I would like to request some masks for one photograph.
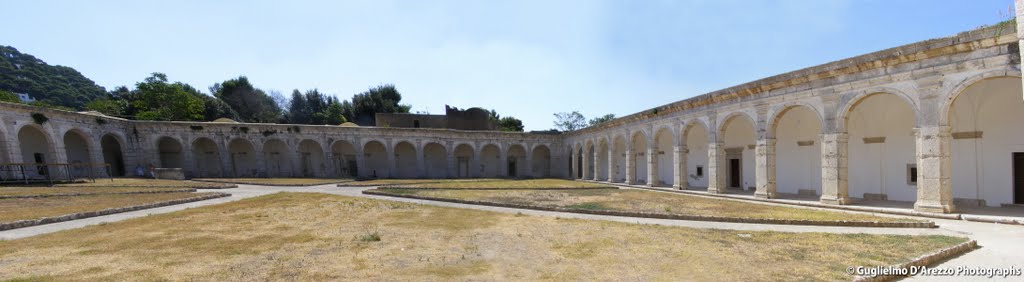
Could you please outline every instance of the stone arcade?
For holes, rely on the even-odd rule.
[[[115,175],[124,175],[140,164],[182,169],[187,177],[350,177],[417,178],[518,177],[558,177],[725,192],[732,189],[753,190],[757,197],[772,198],[790,194],[818,197],[826,204],[849,204],[852,198],[913,202],[917,211],[952,212],[957,205],[992,206],[1024,203],[1024,107],[1018,41],[1013,24],[1009,23],[903,46],[766,78],[636,113],[600,125],[564,134],[540,134],[461,130],[198,122],[161,122],[124,120],[90,113],[75,113],[0,103],[0,163],[109,163]],[[43,123],[32,117],[40,113],[47,118]]]

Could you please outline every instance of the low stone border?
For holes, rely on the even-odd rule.
[[[720,216],[688,215],[630,211],[598,210],[558,207],[517,204],[443,198],[413,195],[391,193],[379,191],[365,190],[362,194],[406,198],[476,205],[524,209],[602,215],[664,219],[723,222],[767,224],[801,225],[824,226],[871,227],[916,228],[933,228],[938,227],[932,222],[884,222],[862,221],[836,221],[814,220],[800,220],[764,218],[726,217]]]
[[[141,191],[117,192],[107,192],[85,193],[73,193],[51,194],[27,195],[8,195],[0,196],[0,199],[17,199],[40,198],[58,197],[81,196],[104,195],[114,195],[137,194],[148,194],[171,193],[192,192],[196,192],[197,190],[193,188],[184,188],[180,189],[167,189],[163,190]]]
[[[903,269],[910,273],[909,268],[918,267],[929,266],[956,256],[969,252],[977,247],[977,243],[974,239],[969,241],[931,253],[920,256],[908,262],[896,265],[889,266],[884,268],[897,269]],[[857,276],[851,281],[860,282],[870,282],[891,281],[907,277],[903,275],[879,275],[874,277],[868,276]]]
[[[212,179],[192,179],[189,181],[203,182],[214,183],[237,184],[264,186],[292,187],[306,187],[324,185],[338,184],[340,186],[344,183],[352,182],[350,180],[346,181],[330,182],[314,184],[275,184],[255,182],[226,181],[222,180]],[[231,189],[232,188],[237,188],[237,185],[232,185]]]
[[[122,184],[102,186],[102,185],[74,186],[65,186],[57,185],[53,187],[113,187],[136,188],[181,188],[204,189],[224,189],[237,188],[238,186],[233,184],[221,183],[213,183],[218,185],[202,186],[201,184],[207,184],[201,182],[200,185],[182,185],[178,186],[160,185],[132,184]]]
[[[561,187],[551,187],[529,188],[508,188],[486,187],[458,188],[449,188],[427,187],[411,187],[399,185],[388,185],[386,186],[378,186],[377,189],[416,190],[535,190],[539,191],[552,190],[616,190],[621,188],[615,186],[597,187],[581,187],[577,188]]]
[[[93,211],[71,214],[66,215],[29,220],[22,220],[5,223],[0,223],[0,231],[27,227],[46,224],[73,220],[94,217],[139,210],[155,208],[192,202],[231,196],[231,194],[223,193],[214,193],[205,195],[182,199],[152,203],[128,207],[110,208],[97,211]]]

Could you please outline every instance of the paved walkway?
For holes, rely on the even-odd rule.
[[[4,231],[0,231],[0,239],[16,239],[103,223],[145,216],[222,203],[279,192],[319,192],[339,195],[406,202],[429,205],[483,210],[507,213],[520,213],[529,215],[615,221],[619,222],[673,226],[751,231],[812,232],[918,235],[942,235],[967,236],[978,241],[980,248],[962,256],[940,264],[935,267],[956,267],[960,266],[979,267],[1024,267],[1024,226],[974,222],[960,220],[928,219],[937,223],[940,227],[935,229],[839,227],[730,223],[698,221],[640,218],[569,213],[483,206],[413,199],[388,197],[362,194],[366,187],[336,187],[332,185],[325,185],[309,187],[276,187],[245,185],[241,185],[237,188],[217,190],[233,194],[228,197],[157,208],[43,225]],[[963,281],[965,277],[949,277],[950,281]],[[942,280],[946,278],[927,277],[928,280]],[[1010,277],[1014,280],[1024,279],[1024,277]]]

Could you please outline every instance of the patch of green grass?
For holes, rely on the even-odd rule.
[[[381,241],[381,237],[378,232],[371,232],[373,233],[368,233],[363,235],[359,237],[359,240],[363,242],[377,242]]]

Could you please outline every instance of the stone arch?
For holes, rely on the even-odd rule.
[[[633,169],[630,179],[626,179],[632,184],[638,184],[647,183],[648,171],[648,167],[646,159],[647,154],[646,150],[652,140],[645,130],[636,130],[631,135],[630,145],[632,149],[632,154],[627,161],[631,162]]]
[[[770,119],[770,123],[767,129],[769,138],[775,138],[775,152],[774,165],[776,174],[777,192],[782,193],[810,195],[821,195],[821,143],[820,136],[823,132],[824,127],[819,114],[813,107],[805,104],[789,104],[784,106]]]
[[[541,144],[533,146],[532,151],[532,175],[535,177],[542,178],[551,177],[551,152],[550,148],[546,145]]]
[[[18,129],[18,141],[21,153],[21,163],[35,163],[39,164],[52,163],[56,163],[57,154],[52,139],[47,132],[42,126],[31,124],[26,124]],[[50,174],[51,170],[46,166],[37,166],[33,169],[25,167],[25,176],[29,178],[44,177]]]
[[[293,155],[290,151],[287,144],[283,140],[274,138],[265,141],[262,147],[262,152],[264,156],[266,175],[270,177],[293,177],[293,172],[291,159]]]
[[[439,179],[449,177],[449,170],[448,149],[442,143],[434,142],[427,142],[423,147],[423,152],[425,175],[425,177]]]
[[[339,177],[346,177],[355,178],[359,176],[358,171],[358,161],[357,157],[358,153],[355,146],[351,142],[344,140],[336,140],[331,146],[331,154],[335,169],[334,174]]]
[[[479,170],[482,177],[489,178],[495,178],[500,176],[500,160],[501,150],[498,145],[491,143],[487,143],[481,147],[480,154],[480,159],[481,161]]]
[[[625,136],[621,134],[616,134],[613,138],[612,145],[611,143],[612,157],[611,176],[612,182],[625,182],[627,155],[626,156],[627,148],[627,144]]]
[[[655,158],[653,170],[656,172],[656,178],[653,183],[658,186],[672,186],[675,184],[673,179],[674,175],[673,171],[674,159],[674,144],[677,143],[674,131],[670,126],[660,126],[655,132],[653,143],[654,147],[653,153]]]
[[[689,121],[683,126],[681,138],[685,139],[686,149],[684,155],[686,162],[687,180],[686,182],[689,187],[696,187],[706,188],[709,184],[709,165],[708,153],[709,151],[710,134],[709,127],[702,119],[694,119]]]
[[[162,136],[157,139],[156,144],[159,160],[158,166],[162,168],[180,168],[184,169],[184,164],[183,147],[178,138],[167,136]]]
[[[908,102],[908,98],[903,93],[881,92],[867,92],[854,98],[840,114],[841,118],[838,122],[839,128],[848,135],[847,152],[848,184],[850,197],[904,201],[915,201],[917,194],[917,183],[912,183],[909,176],[909,170],[917,164],[914,130],[917,124],[918,113],[915,105]]]
[[[794,109],[803,109],[811,112],[819,125],[822,133],[824,132],[826,123],[821,111],[816,107],[809,103],[797,101],[798,102],[790,102],[784,103],[776,107],[774,112],[769,114],[769,124],[766,129],[766,138],[776,138],[776,128],[780,120],[784,115],[787,112]]]
[[[74,128],[64,131],[63,142],[65,151],[66,163],[73,165],[67,168],[67,170],[72,178],[82,178],[90,176],[93,168],[91,163],[93,163],[91,151],[92,145],[89,138],[89,134],[80,129]]]
[[[194,164],[194,168],[193,175],[200,178],[205,177],[223,177],[220,161],[220,154],[218,146],[214,140],[206,137],[199,137],[194,140],[191,147]]]
[[[893,95],[904,101],[910,108],[913,114],[915,127],[919,124],[920,110],[918,104],[911,96],[900,90],[894,88],[884,87],[874,87],[856,93],[839,108],[835,122],[836,132],[844,133],[848,132],[847,121],[851,111],[858,105],[870,97],[878,95]]]
[[[523,144],[515,143],[508,146],[506,155],[507,157],[507,170],[506,174],[508,177],[521,178],[530,175],[525,171],[528,166],[526,162],[526,155],[527,153]]]
[[[1024,176],[1014,172],[1014,166],[1023,165],[1018,158],[1024,157],[1024,134],[1019,123],[1024,120],[1024,104],[1021,100],[1022,86],[1020,76],[990,76],[980,75],[972,79],[973,83],[964,87],[955,87],[961,92],[949,94],[953,99],[942,115],[946,117],[951,135],[949,143],[951,188],[953,198],[958,200],[956,205],[969,207],[986,206],[1000,207],[1004,204],[1024,204],[1024,187],[1020,187],[1014,181]]]
[[[365,141],[363,146],[364,162],[367,169],[366,174],[368,177],[375,178],[386,178],[390,177],[391,173],[387,155],[389,152],[383,142],[375,140]]]
[[[110,176],[125,176],[127,170],[124,157],[123,138],[117,134],[111,133],[106,133],[101,137],[100,142],[103,158],[103,162],[110,166]]]
[[[398,141],[394,146],[393,150],[394,154],[395,170],[394,177],[399,178],[414,178],[418,177],[418,163],[416,146],[412,142],[406,141]]]
[[[938,125],[943,126],[949,126],[949,115],[952,105],[959,96],[961,94],[970,87],[981,81],[1003,77],[1012,77],[1021,78],[1023,72],[1016,70],[995,70],[993,71],[989,71],[966,78],[960,81],[945,95],[945,99],[943,100],[939,110],[939,120]]]
[[[476,151],[473,145],[469,143],[458,143],[454,148],[453,152],[455,159],[455,176],[459,178],[468,178],[477,175],[472,171],[476,164],[473,164],[474,160],[475,152]]]
[[[722,147],[721,152],[725,154],[719,159],[725,161],[719,168],[725,177],[724,187],[744,190],[753,188],[755,184],[755,145],[757,141],[757,123],[750,115],[744,112],[735,112],[726,116],[719,125],[718,142]]]
[[[258,169],[256,151],[254,145],[248,140],[244,138],[234,138],[228,142],[228,153],[230,157],[230,166],[232,172],[235,177],[256,177],[258,174]]]
[[[324,177],[324,173],[326,170],[325,154],[322,146],[319,141],[312,139],[304,139],[298,143],[299,171],[303,177]]]

